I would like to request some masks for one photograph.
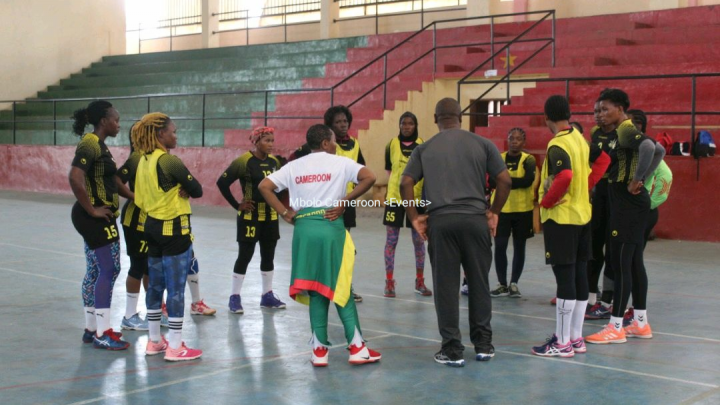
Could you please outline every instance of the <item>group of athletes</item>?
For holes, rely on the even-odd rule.
[[[514,127],[508,134],[508,151],[500,156],[505,165],[486,172],[493,175],[508,168],[508,191],[488,203],[482,195],[496,245],[495,258],[499,286],[491,292],[486,279],[491,257],[480,267],[485,273],[483,282],[463,286],[464,294],[521,297],[517,286],[524,264],[526,239],[533,236],[533,213],[538,208],[544,231],[547,263],[552,266],[557,282],[557,332],[545,344],[531,349],[537,355],[568,357],[585,351],[585,343],[623,343],[626,337],[652,338],[646,310],[647,280],[642,255],[649,231],[657,220],[657,206],[668,192],[667,166],[661,161],[665,150],[644,134],[646,119],[640,110],[630,110],[627,94],[614,88],[603,91],[596,102],[596,126],[588,145],[578,124],[571,126],[569,104],[564,97],[552,96],[544,106],[548,126],[555,135],[548,146],[547,157],[539,173],[533,156],[523,151],[526,132]],[[114,283],[120,271],[120,243],[115,217],[120,216],[130,262],[126,283],[127,305],[120,329],[149,331],[146,355],[162,354],[171,362],[200,358],[202,350],[188,348],[182,340],[185,284],[192,290],[191,315],[213,315],[216,311],[204,303],[199,289],[198,264],[193,248],[189,199],[202,197],[203,188],[178,157],[168,152],[177,146],[176,126],[165,113],[146,114],[130,130],[131,155],[118,169],[104,140],[118,135],[120,116],[109,102],[98,100],[75,112],[74,132],[81,137],[70,172],[70,185],[77,199],[72,211],[72,223],[84,239],[87,267],[82,289],[86,323],[82,341],[110,351],[127,349],[130,345],[110,325],[110,305]],[[352,274],[356,251],[349,232],[356,224],[356,210],[351,204],[305,208],[292,201],[352,201],[367,192],[375,183],[375,175],[366,168],[358,140],[348,136],[353,116],[347,107],[335,106],[326,111],[323,124],[314,125],[307,131],[306,142],[286,160],[273,154],[274,128],[257,127],[250,137],[254,149],[235,159],[216,181],[220,192],[237,213],[238,256],[234,266],[228,308],[231,313],[244,313],[240,291],[256,245],[260,244],[262,287],[260,307],[279,309],[287,307],[273,291],[274,256],[279,234],[279,218],[294,225],[290,297],[310,307],[314,366],[328,365],[327,321],[329,302],[334,302],[344,326],[352,365],[379,361],[382,355],[364,345],[355,303],[363,300],[352,288]],[[423,296],[432,296],[424,281],[426,227],[421,220],[428,217],[419,206],[406,209],[400,204],[388,204],[383,219],[386,229],[384,297],[395,297],[394,258],[401,227],[411,227],[416,269],[415,292]],[[418,119],[408,111],[400,117],[399,134],[386,145],[385,166],[389,176],[386,201],[420,200],[426,197],[422,174],[403,190],[414,151],[425,142],[418,136]],[[598,319],[610,313],[610,323],[601,332],[582,338],[583,319]],[[598,278],[604,264],[606,278],[614,281],[614,291],[606,280],[601,301],[596,299]],[[511,281],[508,286],[506,251],[512,234],[514,252]],[[145,285],[147,316],[144,320],[136,310],[141,285]],[[488,333],[478,356],[487,361],[494,353]],[[435,361],[458,366],[459,361],[441,351]],[[229,188],[238,180],[244,196],[239,203]],[[633,307],[623,326],[623,316],[632,292]],[[289,209],[278,196],[284,189],[289,191]],[[119,213],[119,195],[128,200]],[[170,328],[166,339],[161,333],[161,325]],[[434,288],[440,283],[433,265]],[[490,206],[500,214],[493,222]],[[439,324],[443,322],[440,308],[436,308]],[[87,125],[93,125],[92,133],[84,133]],[[445,298],[435,297],[436,307]]]

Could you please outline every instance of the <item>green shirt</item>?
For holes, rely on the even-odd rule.
[[[645,182],[645,187],[650,194],[651,202],[651,209],[655,209],[667,200],[672,183],[673,177],[672,172],[668,165],[663,160],[655,170]]]

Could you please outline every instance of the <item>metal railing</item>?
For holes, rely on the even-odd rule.
[[[244,21],[244,27],[241,28],[213,31],[213,35],[221,33],[232,32],[245,31],[246,37],[245,45],[250,45],[250,31],[283,27],[283,42],[288,43],[288,26],[293,26],[319,23],[320,19],[300,22],[288,22],[288,15],[311,13],[320,11],[321,1],[313,0],[308,1],[298,1],[294,3],[271,4],[262,8],[259,16],[250,16],[250,10],[244,9],[240,9],[234,10],[230,9],[216,13],[212,13],[211,16],[219,16],[220,22],[240,21]],[[272,24],[253,27],[250,26],[250,21],[271,17],[281,17],[283,21],[279,24]]]
[[[454,23],[465,21],[491,19],[491,23],[496,18],[549,13],[554,17],[554,11],[539,11],[522,13],[472,17],[434,21],[390,48],[332,86],[323,88],[279,89],[194,93],[183,93],[134,96],[59,99],[21,100],[0,101],[0,103],[12,103],[12,120],[0,120],[0,124],[5,123],[12,123],[13,143],[16,143],[17,123],[34,123],[53,122],[53,142],[57,145],[57,123],[70,121],[57,119],[57,109],[58,103],[88,101],[100,99],[113,100],[128,100],[143,99],[147,100],[147,112],[151,112],[151,99],[174,97],[202,97],[202,109],[199,117],[173,117],[174,120],[198,120],[202,122],[201,135],[201,146],[205,146],[205,127],[206,121],[215,120],[233,120],[262,118],[266,126],[269,119],[277,120],[290,119],[322,119],[322,116],[282,116],[269,114],[269,96],[277,94],[308,93],[318,93],[325,92],[329,93],[329,106],[335,105],[336,92],[339,88],[369,69],[379,61],[383,60],[383,80],[378,83],[351,102],[346,105],[352,107],[378,89],[383,86],[383,109],[387,109],[387,83],[432,53],[433,57],[433,74],[437,71],[437,50],[486,45],[490,45],[493,50],[495,45],[504,44],[490,59],[494,57],[512,44],[520,42],[522,37],[528,33],[542,21],[537,22],[510,41],[495,41],[494,24],[491,24],[490,41],[481,43],[463,43],[447,45],[437,45],[437,37],[438,25]],[[248,116],[218,117],[207,117],[206,102],[208,97],[223,95],[242,95],[259,94],[264,94],[264,105],[263,116],[254,115]],[[391,74],[387,71],[389,55],[432,28],[432,47],[425,51],[421,55]],[[52,103],[52,110],[53,120],[17,120],[17,107],[20,103],[24,104],[33,103]],[[526,39],[522,42],[545,42],[545,39]],[[485,59],[480,66],[487,64],[489,59]],[[554,46],[552,49],[553,55],[552,60],[554,60]]]
[[[646,115],[665,116],[690,116],[691,145],[695,144],[697,130],[697,116],[720,116],[720,111],[697,111],[697,78],[720,77],[720,73],[693,73],[691,74],[640,75],[608,76],[575,77],[555,78],[513,79],[506,79],[502,80],[510,87],[510,83],[565,83],[565,96],[569,101],[571,94],[570,83],[575,82],[604,81],[627,81],[650,80],[685,79],[690,79],[690,110],[670,111],[644,111]],[[492,113],[486,112],[466,112],[469,108],[463,109],[463,115],[470,116],[544,116],[544,112],[523,112],[509,113],[500,111]],[[580,112],[572,111],[573,116],[585,116],[592,115],[595,113],[586,111]],[[700,173],[700,159],[697,159],[696,177],[699,181]],[[481,81],[467,81],[466,84],[479,83],[488,83]]]
[[[455,11],[467,9],[462,5],[460,0],[457,0],[457,6],[425,7],[425,0],[420,0],[420,9],[417,10],[415,4],[418,0],[376,0],[372,1],[366,0],[355,1],[351,0],[332,0],[339,4],[341,9],[349,9],[362,7],[366,9],[374,6],[375,10],[374,14],[368,16],[366,12],[362,16],[334,19],[333,23],[348,21],[367,19],[375,19],[375,35],[379,35],[379,22],[380,18],[390,18],[405,15],[409,15],[420,14],[420,28],[422,29],[425,25],[425,14],[432,13]],[[412,3],[412,10],[386,13],[381,13],[378,8],[382,5],[396,4],[398,3]]]
[[[161,20],[154,23],[149,27],[142,28],[142,23],[139,28],[134,30],[126,30],[126,32],[138,32],[138,54],[142,53],[142,41],[154,41],[165,38],[169,38],[169,50],[173,51],[173,39],[179,37],[190,35],[196,35],[199,33],[194,33],[177,35],[177,29],[181,27],[198,26],[202,26],[202,15],[194,15],[196,16],[179,17]],[[169,30],[169,35],[165,36],[142,39],[142,33],[146,31],[154,31],[157,30]]]

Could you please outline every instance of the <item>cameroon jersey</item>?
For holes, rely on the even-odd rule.
[[[385,169],[391,172],[387,188],[387,201],[402,201],[400,190],[400,186],[402,174],[412,153],[416,147],[424,142],[421,138],[417,137],[417,139],[408,145],[402,142],[400,137],[395,137],[387,144],[385,154]],[[414,186],[414,196],[417,201],[421,198],[423,180],[421,180]]]
[[[93,133],[87,133],[81,139],[76,148],[75,156],[71,165],[77,167],[85,173],[85,185],[91,204],[95,207],[107,206],[116,214],[119,207],[119,198],[117,188],[114,177],[117,171],[117,166],[109,149],[99,137]]]
[[[144,225],[147,214],[139,208],[138,208],[133,200],[127,200],[122,210],[121,217],[121,224],[125,227],[142,232],[144,231]],[[117,175],[123,183],[127,183],[131,191],[135,192],[135,181],[139,162],[142,155],[139,152],[133,151],[125,163],[118,171]]]
[[[278,217],[277,212],[268,205],[258,189],[260,182],[268,176],[280,168],[280,161],[274,156],[269,154],[266,159],[262,160],[258,158],[251,152],[247,152],[236,159],[235,159],[218,180],[217,184],[221,192],[226,199],[237,211],[239,204],[230,191],[230,185],[238,179],[243,190],[244,200],[255,202],[255,210],[239,212],[243,219],[259,221],[277,221]]]
[[[163,222],[162,232],[163,236],[173,236],[186,235],[190,233],[189,216],[191,212],[189,201],[179,195],[180,188],[184,190],[193,198],[200,198],[203,192],[202,187],[177,156],[171,155],[161,149],[157,149],[151,154],[142,156],[139,161],[135,183],[135,204],[146,212],[148,216],[147,221],[155,220]]]
[[[595,146],[613,158],[614,156],[618,138],[617,129],[605,134],[599,126],[594,126],[591,131],[591,145]],[[609,175],[609,168],[603,176],[603,179],[607,179]],[[593,154],[593,150],[598,150],[591,146],[591,155]],[[600,155],[599,151],[596,155]],[[595,160],[591,158],[591,162]]]
[[[541,222],[552,220],[557,224],[568,225],[585,225],[591,220],[591,209],[588,186],[588,178],[591,172],[590,163],[590,149],[587,142],[579,131],[571,127],[556,134],[549,143],[547,156],[543,164],[541,174],[541,184],[545,184],[547,178],[561,171],[562,166],[567,166],[572,172],[572,179],[566,194],[561,198],[567,201],[550,208],[541,207]],[[539,188],[539,197],[541,202],[545,192],[544,187]],[[553,150],[559,152],[564,158],[556,158],[557,154]]]
[[[617,145],[609,171],[609,176],[608,181],[611,183],[630,183],[636,170],[639,159],[639,146],[644,140],[649,139],[655,142],[637,129],[630,119],[628,119],[619,125],[616,131],[618,136]]]

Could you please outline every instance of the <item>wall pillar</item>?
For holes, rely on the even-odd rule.
[[[327,39],[339,37],[339,29],[338,24],[333,21],[340,18],[340,10],[339,3],[332,0],[321,0],[320,39]]]
[[[220,46],[220,38],[219,34],[212,34],[219,31],[219,15],[214,16],[211,14],[219,12],[219,0],[202,0],[202,23],[201,46],[203,49],[208,48],[215,48]]]

